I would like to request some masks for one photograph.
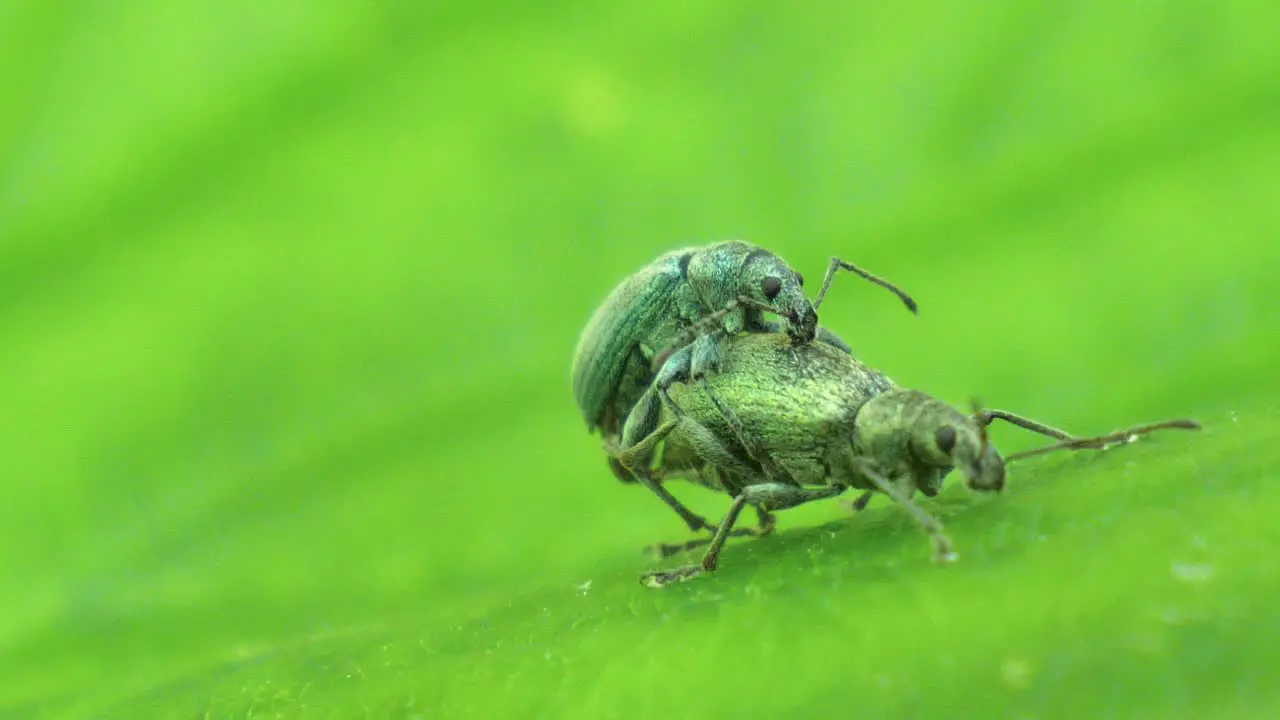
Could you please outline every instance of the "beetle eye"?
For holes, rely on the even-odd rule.
[[[797,272],[796,277],[797,282],[800,287],[803,287],[804,283],[804,279],[803,275]]]
[[[937,445],[944,454],[949,454],[955,445],[956,439],[956,431],[954,427],[947,425],[938,429],[935,439]]]
[[[763,279],[761,286],[762,291],[765,297],[770,300],[774,299],[780,292],[782,288],[782,284],[779,278],[771,276]]]

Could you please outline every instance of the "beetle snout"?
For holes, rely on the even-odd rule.
[[[790,334],[793,339],[807,343],[812,341],[816,336],[818,318],[816,313],[810,308],[798,311],[794,311],[788,315],[790,327]]]
[[[966,484],[971,490],[1000,493],[1004,489],[1006,482],[1005,466],[1001,463],[993,466],[987,466],[977,465],[970,467],[966,475]]]
[[[1002,492],[1006,483],[1006,479],[1004,467],[1000,466],[997,471],[993,473],[994,477],[990,478],[989,483],[990,489],[997,493]]]
[[[1004,483],[1003,479],[997,480],[993,482],[988,482],[978,478],[973,477],[966,480],[966,485],[971,490],[981,492],[993,492],[999,494],[1003,489]]]

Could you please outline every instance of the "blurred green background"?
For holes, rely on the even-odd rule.
[[[1276,638],[1276,457],[1280,290],[1280,11],[1273,2],[787,4],[679,3],[19,2],[0,3],[0,717],[708,717],[849,711],[898,717],[1199,716],[1275,717]],[[939,570],[909,520],[881,499],[855,519],[834,503],[784,513],[778,537],[730,545],[718,575],[655,593],[636,584],[645,543],[684,537],[680,522],[642,489],[616,483],[572,403],[567,370],[580,327],[614,284],[666,249],[732,238],[767,245],[812,279],[835,254],[894,280],[920,301],[919,318],[856,278],[837,277],[822,319],[896,380],[962,404],[971,395],[1082,434],[1186,414],[1207,423],[1201,435],[1175,434],[1090,458],[1054,457],[1015,468],[1003,497],[976,499],[957,486],[926,506],[945,517],[963,560]],[[727,500],[683,486],[675,492],[715,516]],[[1002,428],[995,441],[1009,451],[1039,442]]]

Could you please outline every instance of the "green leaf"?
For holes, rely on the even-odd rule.
[[[1277,717],[1277,466],[1280,276],[1280,60],[1274,3],[840,5],[656,4],[292,4],[145,0],[135,3],[0,2],[0,717],[449,717]],[[916,318],[879,290],[842,277],[825,299],[822,321],[895,380],[965,406],[970,396],[1084,436],[1169,417],[1196,417],[1205,431],[1164,434],[1101,453],[1050,455],[1015,465],[1001,497],[977,497],[956,486],[924,505],[943,518],[961,561],[935,567],[922,532],[883,498],[856,516],[833,501],[782,513],[776,536],[731,543],[716,574],[657,591],[639,585],[646,543],[687,539],[683,526],[645,490],[616,482],[574,408],[568,378],[571,351],[592,309],[621,278],[670,248],[735,237],[771,247],[812,280],[836,254],[895,282],[921,304]],[[723,514],[728,498],[681,486],[675,492],[702,515]],[[1003,427],[992,438],[1007,453],[1040,441]]]

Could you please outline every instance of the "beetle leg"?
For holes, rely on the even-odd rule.
[[[874,492],[868,490],[852,501],[849,505],[852,510],[856,512],[860,512],[865,509],[874,495]]]
[[[758,506],[754,506],[758,520],[758,528],[734,528],[729,532],[729,537],[762,537],[770,535],[776,530],[776,516]],[[659,558],[666,558],[682,552],[689,551],[708,544],[713,541],[714,537],[699,537],[680,543],[659,543],[648,547],[647,550]]]
[[[714,571],[718,565],[718,556],[737,518],[747,501],[747,496],[745,492],[735,499],[713,539],[701,563],[668,570],[647,573],[641,576],[641,582],[650,587],[660,588],[675,582],[691,579],[707,572]]]
[[[866,458],[854,456],[852,450],[848,449],[848,463],[854,470],[875,485],[877,489],[887,495],[900,505],[921,525],[932,541],[935,551],[934,560],[938,562],[949,562],[955,560],[958,556],[945,533],[942,524],[933,516],[921,507],[906,493],[879,472],[874,462]]]
[[[722,321],[725,316],[738,309],[737,301],[731,301],[726,307],[721,310],[714,312],[691,324],[664,348],[655,354],[651,366],[654,372],[658,373],[676,353],[686,349],[692,343],[700,337],[707,335],[715,336],[724,332]]]
[[[708,334],[700,337],[691,344],[691,358],[689,372],[689,377],[694,380],[700,380],[719,371],[723,357],[722,341],[718,334],[714,335]]]
[[[760,537],[772,534],[776,530],[777,518],[772,513],[758,505],[755,508],[757,515],[758,528],[757,533]]]
[[[694,531],[714,527],[709,522],[686,507],[667,490],[650,469],[656,447],[680,424],[684,421],[678,412],[676,418],[658,427],[661,407],[656,396],[659,392],[652,386],[641,398],[629,416],[624,427],[620,445],[606,449],[610,455],[628,472],[673,510]]]
[[[714,536],[694,538],[684,542],[672,543],[657,543],[645,548],[646,552],[658,558],[663,559],[707,545],[714,540]],[[729,537],[757,537],[763,534],[755,528],[734,528],[729,533]]]
[[[627,483],[634,483],[639,480],[627,470],[616,457],[612,455],[608,455],[606,459],[608,467],[613,475],[622,482]]]
[[[683,382],[689,378],[692,365],[693,345],[686,345],[670,355],[664,363],[658,367],[653,383],[663,390],[678,382]]]
[[[650,490],[680,517],[693,532],[706,528],[715,529],[708,521],[687,508],[662,485],[648,467],[656,447],[683,421],[675,419],[667,422],[630,447],[613,448],[610,453],[624,468],[638,479],[640,483]]]
[[[725,306],[692,323],[665,347],[655,355],[651,366],[655,374],[673,354],[705,335],[716,337],[746,328],[745,307],[777,315],[778,311],[766,304],[743,295],[727,302]],[[734,320],[725,320],[733,312],[741,316]]]
[[[670,570],[651,572],[641,576],[642,583],[655,588],[660,588],[675,582],[691,579],[705,573],[715,571],[718,567],[718,559],[724,545],[733,532],[733,526],[744,507],[748,504],[756,505],[767,511],[791,508],[805,503],[836,496],[847,489],[843,486],[834,486],[817,489],[805,489],[777,483],[763,483],[749,486],[737,496],[719,527],[701,563]]]

